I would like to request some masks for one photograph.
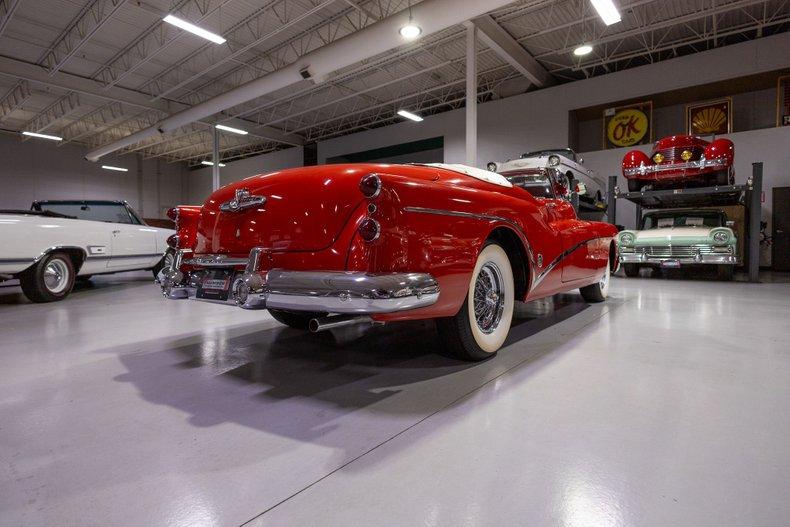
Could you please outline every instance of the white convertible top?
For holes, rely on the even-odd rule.
[[[461,164],[430,163],[426,163],[425,166],[432,166],[458,172],[477,179],[482,180],[497,185],[510,188],[514,186],[505,177],[497,173]]]

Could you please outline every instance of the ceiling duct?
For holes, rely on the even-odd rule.
[[[159,134],[171,132],[185,125],[196,121],[302,81],[304,71],[308,71],[313,81],[318,82],[338,70],[405,44],[398,30],[409,22],[409,10],[404,10],[305,55],[296,62],[166,118],[155,125],[89,152],[85,158],[95,162],[101,157]],[[421,28],[423,37],[427,36],[510,4],[512,0],[425,0],[411,8],[411,17]]]

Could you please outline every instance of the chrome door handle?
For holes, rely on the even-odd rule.
[[[122,231],[118,230],[113,230],[112,233],[114,235],[116,235]]]

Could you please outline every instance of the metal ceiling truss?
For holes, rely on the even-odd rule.
[[[42,55],[38,74],[14,63],[3,65],[5,75],[22,68],[15,85],[0,97],[0,120],[6,119],[31,99],[31,86],[50,85],[56,98],[21,127],[30,131],[56,130],[68,142],[99,146],[154,125],[164,117],[298,61],[305,54],[409,7],[409,0],[267,0],[258,4],[236,0],[171,0],[169,12],[208,28],[220,25],[226,44],[200,44],[183,58],[164,66],[160,56],[186,33],[162,22],[158,6],[125,0],[84,0],[85,4]],[[511,46],[505,59],[485,46],[478,51],[481,72],[478,98],[491,98],[503,83],[520,76],[505,60],[529,63],[516,45],[520,46],[558,80],[576,80],[785,30],[790,23],[790,0],[622,0],[618,3],[624,22],[605,27],[587,0],[522,0],[490,14],[500,41]],[[464,28],[458,25],[341,70],[316,83],[304,83],[226,110],[218,121],[250,130],[249,136],[221,135],[223,161],[275,150],[286,144],[302,144],[301,132],[311,142],[396,122],[395,111],[404,107],[427,115],[464,105]],[[91,75],[80,78],[63,72],[74,58],[124,6],[154,14],[157,20],[125,41],[125,45]],[[212,146],[211,119],[130,146],[123,151],[170,160],[197,162],[210,157]],[[22,0],[0,0],[0,35],[5,30]],[[571,51],[582,42],[594,44],[594,54],[576,58]],[[87,77],[97,81],[89,87]],[[53,97],[50,90],[38,92]]]
[[[94,0],[85,6],[62,34],[57,39],[45,54],[40,62],[48,69],[51,74],[57,71],[98,31],[103,27],[127,0]]]
[[[23,126],[23,130],[40,133],[46,130],[55,124],[59,120],[67,116],[76,110],[81,106],[79,93],[73,92],[69,92],[53,102],[40,112]]]
[[[258,78],[295,62],[304,55],[365,27],[376,21],[360,13],[353,7],[331,16],[324,18],[321,22],[286,40],[257,54],[256,58],[249,62],[244,63],[224,73],[219,77],[211,78],[177,98],[181,102],[193,105],[227,91],[232,88]],[[375,0],[367,3],[377,6],[381,18],[388,16],[408,6],[408,2],[403,0]],[[232,109],[227,110],[232,114]]]
[[[171,45],[182,36],[182,31],[158,19],[129,44],[118,52],[104,65],[92,75],[93,79],[102,81],[107,87],[115,85],[122,81]],[[198,25],[225,5],[234,0],[179,0],[169,12],[177,15]]]
[[[202,46],[193,52],[185,59],[175,64],[138,88],[156,98],[164,97],[231,61],[237,61],[247,52],[282,33],[303,20],[318,13],[338,0],[325,0],[317,1],[275,0],[262,7],[249,18],[245,19],[223,32],[223,36],[228,42],[223,46],[208,44]]]
[[[19,5],[21,0],[0,0],[0,35],[2,35],[13,16],[15,11]]]
[[[0,100],[0,122],[7,118],[11,113],[20,108],[31,96],[31,92],[29,84],[27,81],[18,81]]]

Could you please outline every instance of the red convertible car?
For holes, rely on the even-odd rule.
[[[719,138],[709,142],[696,136],[686,135],[674,135],[657,141],[650,156],[639,150],[629,151],[624,157],[622,163],[622,172],[628,183],[628,192],[637,192],[648,186],[655,188],[678,188],[696,186],[734,185],[734,146],[731,140]]]
[[[215,191],[201,207],[178,207],[170,212],[178,231],[168,242],[177,250],[172,265],[161,272],[159,278],[165,298],[190,298],[225,303],[248,309],[268,309],[275,319],[294,328],[316,331],[362,322],[377,323],[436,318],[440,336],[448,349],[466,360],[481,360],[494,355],[508,337],[515,301],[527,301],[578,288],[587,301],[598,302],[606,299],[610,272],[618,261],[614,225],[580,220],[566,197],[568,181],[552,169],[526,169],[500,174],[461,165],[414,165],[352,164],[298,168],[251,177]]]

